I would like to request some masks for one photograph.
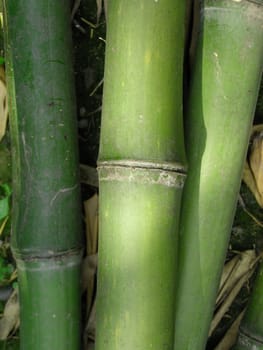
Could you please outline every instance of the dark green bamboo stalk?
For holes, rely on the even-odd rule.
[[[79,189],[75,113],[75,102],[71,53],[71,39],[69,2],[65,0],[54,1],[48,0],[9,0],[4,2],[7,65],[12,144],[13,172],[12,251],[17,262],[21,310],[20,349],[28,350],[67,349],[71,350],[80,348],[80,301],[79,278],[81,251]]]
[[[175,298],[178,220],[184,176],[185,159],[182,124],[182,77],[184,34],[184,4],[181,0],[149,1],[116,0],[109,2],[104,94],[99,164],[100,198],[100,230],[96,346],[96,350],[146,350],[169,350],[173,349],[174,303]]]
[[[179,244],[179,285],[176,302],[175,350],[204,350],[211,320],[218,286],[229,239],[248,141],[262,70],[263,46],[262,7],[258,1],[205,0],[203,11],[203,27],[200,35],[191,87],[186,126],[186,147],[189,164],[189,169],[183,198]]]
[[[262,350],[263,348],[263,292],[263,263],[261,262],[257,273],[257,277],[253,286],[253,291],[244,317],[241,323],[239,331],[239,335],[238,339],[237,344],[234,349],[237,350]]]

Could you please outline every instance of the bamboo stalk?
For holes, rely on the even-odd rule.
[[[13,162],[12,166],[13,182],[12,250],[17,263],[21,308],[20,349],[28,350],[61,349],[77,350],[80,346],[80,284],[81,238],[79,188],[75,111],[75,104],[71,52],[70,14],[68,1],[64,0],[57,1],[45,0],[33,1],[8,0],[4,2],[5,21],[7,77],[8,82]]]
[[[182,75],[184,40],[184,2],[178,0],[152,1],[142,1],[116,0],[108,3],[106,60],[100,149],[99,155],[100,221],[98,279],[96,350],[143,350],[147,349],[160,350],[173,348],[174,303],[176,280],[178,221],[182,188],[184,183],[185,159],[182,123]]]
[[[244,317],[241,322],[239,329],[239,334],[237,344],[234,348],[236,350],[246,350],[244,349],[263,350],[263,312],[262,314],[263,306],[263,265],[262,261],[257,272],[257,277],[255,282],[253,288],[252,294]]]
[[[180,231],[179,252],[179,277],[176,303],[175,350],[201,350],[205,348],[219,283],[229,240],[248,142],[252,119],[256,103],[262,69],[263,46],[262,7],[257,1],[205,0],[202,11],[203,23],[197,47],[196,61],[193,70],[186,124],[186,147],[189,164],[189,170],[183,197]]]

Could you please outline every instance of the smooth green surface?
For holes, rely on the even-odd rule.
[[[178,161],[185,162],[182,122],[182,79],[184,36],[185,2],[180,0],[148,1],[109,1],[108,8],[107,39],[101,137],[99,160],[114,159],[130,159],[156,161]]]
[[[177,282],[177,247],[179,216],[183,181],[174,182],[175,172],[170,171],[175,163],[181,171],[185,163],[185,156],[182,123],[182,77],[184,34],[185,2],[180,0],[148,1],[117,0],[108,2],[107,38],[103,106],[99,160],[100,222],[98,277],[98,290],[96,316],[96,350],[173,350],[175,289]]]
[[[53,261],[43,259],[29,262],[17,261],[19,276],[19,290],[21,322],[20,329],[20,350],[36,349],[41,350],[54,349],[69,350],[73,349],[80,350],[80,338],[79,336],[81,327],[80,316],[80,256],[72,256],[57,258]]]
[[[105,177],[106,170],[100,169],[100,220],[99,265],[97,310],[96,349],[119,350],[143,350],[147,349],[160,350],[173,350],[174,299],[177,276],[176,272],[177,262],[178,219],[180,207],[183,177],[179,176],[178,186],[167,186],[159,184],[160,174],[159,170],[129,169],[123,168],[114,172],[114,180],[111,172]]]
[[[71,54],[71,39],[69,2],[65,0],[56,1],[46,0],[33,1],[8,0],[4,2],[7,79],[9,96],[12,154],[13,204],[11,246],[17,263],[21,309],[20,349],[25,350],[47,349],[66,350],[80,350],[80,283],[81,243],[80,206],[74,86]]]
[[[258,270],[256,279],[253,285],[253,289],[245,315],[241,323],[240,328],[240,332],[236,347],[235,348],[236,350],[247,349],[253,349],[258,350],[263,349],[263,293],[263,266],[262,261]]]
[[[13,200],[13,228],[12,243],[13,249],[17,254],[32,255],[30,254],[47,255],[51,251],[59,251],[80,246],[79,205],[79,185],[77,159],[77,146],[73,71],[72,70],[70,18],[68,1],[33,0],[27,1],[5,0],[7,68],[8,89],[10,94],[10,105],[12,142]]]
[[[203,15],[203,28],[199,39],[186,120],[186,144],[189,167],[183,198],[179,243],[179,287],[176,300],[175,343],[174,350],[204,350],[212,317],[217,290],[229,239],[248,141],[262,71],[263,49],[262,7],[247,1],[220,1],[206,0]]]

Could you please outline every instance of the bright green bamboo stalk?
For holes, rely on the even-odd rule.
[[[253,286],[253,290],[250,299],[245,315],[241,323],[239,331],[239,335],[238,339],[237,344],[234,349],[237,350],[263,350],[263,263],[261,262],[257,273],[257,277]]]
[[[180,0],[148,1],[117,0],[109,2],[104,94],[99,166],[100,196],[100,232],[96,343],[96,350],[165,350],[173,349],[174,305],[175,288],[177,278],[176,271],[178,222],[182,189],[184,181],[184,168],[185,160],[182,124],[182,76],[184,33],[184,2]]]
[[[204,350],[207,338],[218,286],[229,239],[248,141],[262,70],[263,46],[263,10],[261,5],[255,1],[213,0],[205,0],[203,12],[203,28],[199,39],[187,113],[186,140],[189,169],[183,198],[179,245],[179,285],[176,302],[175,350]]]
[[[27,350],[45,350],[49,349],[64,350],[77,350],[80,346],[80,300],[79,277],[81,256],[80,215],[75,112],[75,101],[71,54],[71,39],[69,2],[65,0],[54,1],[48,0],[6,0],[4,4],[6,22],[5,26],[9,97],[11,124],[13,171],[12,249],[17,262],[21,310],[20,349]]]

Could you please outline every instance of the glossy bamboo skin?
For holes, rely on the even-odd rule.
[[[96,344],[96,350],[146,350],[173,350],[175,289],[177,282],[177,241],[181,196],[185,175],[185,158],[182,123],[182,75],[184,40],[184,14],[185,10],[183,1],[141,1],[118,0],[109,2],[104,93],[100,151],[99,155],[100,221]]]
[[[183,1],[176,0],[154,1],[148,4],[140,1],[127,1],[115,1],[109,4],[109,17],[107,33],[106,60],[103,106],[103,113],[99,161],[108,160],[121,160],[126,159],[159,162],[176,162],[185,163],[185,157],[182,121],[182,72],[184,27],[183,29],[185,6]]]
[[[227,249],[241,178],[242,171],[261,77],[263,52],[262,6],[255,1],[205,0],[202,15],[203,25],[198,44],[186,119],[186,146],[189,168],[183,198],[179,242],[179,286],[176,299],[175,350],[201,350],[205,348],[219,282]]]
[[[80,348],[80,273],[81,251],[80,205],[79,188],[74,85],[72,70],[70,16],[69,2],[65,0],[55,1],[45,0],[33,1],[8,0],[4,2],[5,21],[6,60],[8,81],[12,145],[13,195],[12,234],[12,251],[17,262],[19,282],[19,289],[21,309],[20,348],[26,350],[67,349],[71,350]]]

